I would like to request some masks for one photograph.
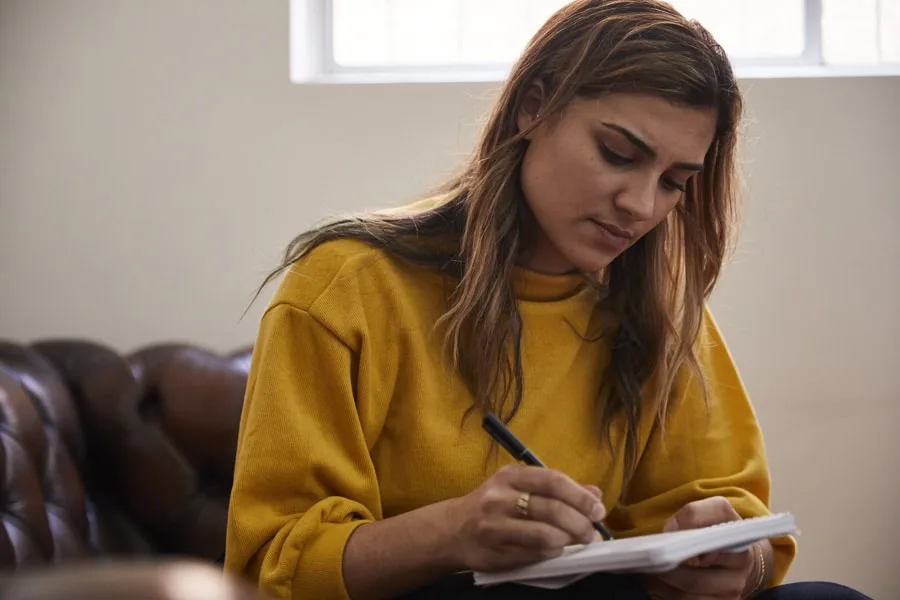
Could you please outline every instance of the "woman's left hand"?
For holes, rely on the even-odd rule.
[[[715,552],[691,559],[674,570],[648,577],[647,588],[654,596],[670,600],[740,600],[750,592],[751,579],[757,572],[758,567],[754,552],[749,550],[741,553]],[[664,528],[665,532],[699,528],[742,519],[724,497],[712,497],[687,504],[668,521]]]

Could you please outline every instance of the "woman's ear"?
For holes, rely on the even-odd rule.
[[[525,94],[517,119],[517,125],[519,132],[529,129],[537,118],[545,101],[545,89],[542,81],[535,79],[530,85]],[[524,137],[531,140],[531,132]]]

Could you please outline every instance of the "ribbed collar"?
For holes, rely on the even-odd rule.
[[[550,302],[563,300],[573,297],[586,288],[587,284],[583,275],[578,273],[555,275],[545,274],[519,266],[515,266],[513,272],[513,282],[515,294],[518,300],[529,302]]]

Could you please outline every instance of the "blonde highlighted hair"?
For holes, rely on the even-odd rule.
[[[720,273],[730,243],[736,208],[735,157],[742,102],[732,69],[723,50],[702,26],[687,20],[667,3],[651,0],[577,0],[560,9],[535,34],[512,69],[469,161],[458,175],[443,187],[445,201],[420,213],[372,213],[341,219],[298,235],[286,249],[283,263],[264,280],[264,286],[324,242],[344,238],[363,240],[403,258],[441,270],[455,283],[442,323],[447,353],[471,392],[474,411],[493,412],[509,421],[522,402],[521,325],[512,283],[512,270],[527,241],[523,221],[526,209],[519,182],[520,167],[528,142],[516,123],[529,87],[538,80],[547,94],[535,126],[559,114],[576,97],[596,97],[610,93],[651,94],[683,106],[717,109],[718,120],[714,140],[705,158],[703,171],[689,181],[684,197],[667,219],[613,261],[594,285],[604,288],[603,307],[615,315],[616,328],[611,335],[611,355],[605,386],[598,399],[598,434],[611,440],[613,419],[624,417],[626,481],[637,463],[637,432],[651,405],[654,418],[663,418],[684,369],[702,379],[694,349],[703,316],[704,305]]]

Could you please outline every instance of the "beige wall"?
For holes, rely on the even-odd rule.
[[[288,83],[287,2],[232,0],[0,0],[0,335],[25,340],[45,336],[89,336],[123,349],[174,337],[226,350],[252,341],[261,304],[239,321],[256,284],[292,234],[334,211],[394,203],[409,198],[453,167],[466,151],[493,89],[484,83],[304,87]],[[791,578],[840,580],[879,598],[900,597],[900,534],[895,505],[900,493],[900,446],[893,428],[900,420],[900,239],[895,233],[900,217],[900,78],[744,81],[751,117],[746,163],[750,192],[742,244],[714,299],[714,307],[754,397],[765,428],[774,470],[776,508],[796,512],[802,527],[801,552]]]

